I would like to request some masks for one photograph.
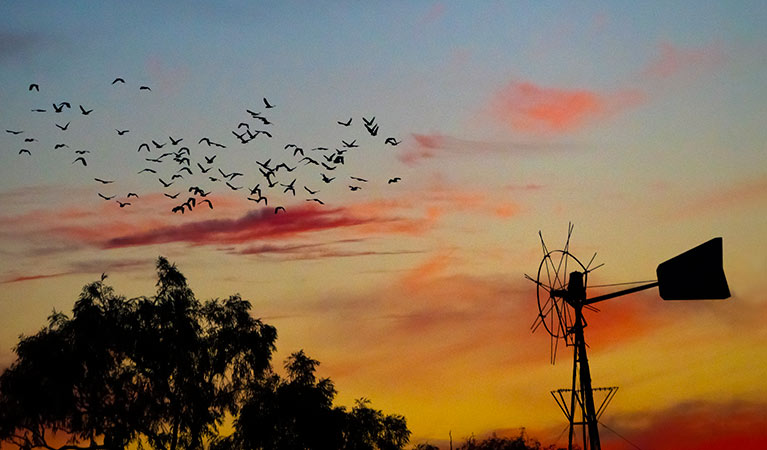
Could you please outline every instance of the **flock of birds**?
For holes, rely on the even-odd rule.
[[[191,139],[164,133],[166,137],[143,140],[136,149],[137,156],[143,159],[143,168],[135,174],[156,183],[154,190],[160,188],[169,201],[168,211],[183,214],[203,206],[214,209],[215,192],[228,191],[237,192],[250,202],[270,209],[276,214],[286,212],[285,206],[281,204],[286,196],[290,201],[300,199],[320,205],[325,205],[324,188],[332,183],[341,184],[350,191],[360,191],[366,184],[376,181],[351,172],[348,163],[360,149],[359,137],[345,138],[330,146],[305,147],[291,142],[280,145],[280,157],[257,158],[250,169],[227,170],[221,156],[233,144],[218,137],[201,136]],[[37,114],[52,114],[57,135],[56,142],[47,143],[56,151],[73,150],[71,165],[88,169],[91,151],[68,141],[67,136],[71,133],[72,113],[88,118],[100,114],[96,108],[61,101],[52,103],[50,107],[34,107],[31,112]],[[231,129],[234,145],[246,145],[257,140],[274,140],[273,119],[269,114],[278,106],[263,97],[263,108],[245,109],[241,121]],[[144,193],[128,192],[123,196],[117,194],[120,180],[90,172],[89,176],[98,187],[95,194],[105,201],[115,201],[116,207],[125,208],[139,201]],[[18,157],[30,157],[45,147],[33,133],[23,129],[5,128],[6,132],[18,140]],[[375,117],[361,117],[364,136],[382,140],[385,146],[397,147],[402,141],[390,136],[385,138],[379,136],[380,127]],[[333,124],[352,135],[355,117],[350,117]],[[124,139],[132,130],[119,127],[114,129],[116,140]],[[379,182],[389,184],[401,181],[400,176],[383,177]],[[34,93],[40,92],[40,86],[32,82],[27,90]],[[126,85],[125,79],[119,77],[112,80],[112,85]],[[140,85],[139,91],[151,92],[150,86]]]

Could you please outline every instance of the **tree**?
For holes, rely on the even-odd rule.
[[[499,437],[494,434],[478,442],[472,435],[456,450],[541,450],[541,445],[536,439],[529,439],[525,437],[524,428],[518,436],[513,438],[507,437]]]
[[[205,438],[212,437],[227,413],[236,414],[241,406],[246,388],[262,378],[268,371],[276,337],[276,329],[250,316],[250,303],[237,296],[201,303],[194,296],[182,274],[163,257],[157,260],[158,288],[155,297],[130,299],[115,295],[104,283],[105,278],[85,286],[72,311],[72,317],[54,311],[45,327],[34,335],[21,338],[14,350],[18,359],[0,375],[0,440],[14,444],[23,449],[40,448],[55,450],[46,433],[61,432],[69,436],[68,442],[57,450],[80,449],[121,449],[132,443],[145,440],[154,448],[168,450],[201,448]]]

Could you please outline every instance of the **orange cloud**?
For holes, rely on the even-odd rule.
[[[762,177],[745,181],[741,183],[707,193],[701,196],[699,200],[691,202],[685,206],[676,209],[678,216],[687,216],[704,213],[713,212],[719,212],[741,206],[753,204],[767,200],[767,175]]]
[[[657,58],[651,61],[641,73],[645,77],[653,79],[663,79],[670,78],[684,72],[691,72],[703,69],[708,69],[722,64],[725,59],[725,55],[723,51],[720,47],[712,46],[690,49],[683,49],[675,46],[667,42],[660,43],[660,53]]]
[[[600,93],[583,89],[572,90],[539,86],[531,82],[512,81],[504,88],[498,91],[490,101],[489,112],[495,119],[517,131],[551,133],[561,133],[576,130],[597,120],[607,118],[639,104],[644,100],[644,95],[638,90],[625,90],[613,93]]]

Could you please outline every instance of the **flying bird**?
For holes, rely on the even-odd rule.
[[[364,117],[362,117],[364,124],[368,126],[372,126],[375,120],[375,116],[370,119],[369,120]]]
[[[210,209],[213,209],[213,206],[210,200],[209,199],[205,199],[200,201],[200,204],[204,203],[208,203]]]
[[[33,84],[30,84],[28,90],[29,88],[29,92],[30,91],[34,90],[39,92],[39,85],[35,83],[31,83]]]
[[[169,198],[173,199],[177,198],[180,193],[180,192],[173,195],[172,195],[165,193],[163,195]]]
[[[160,178],[158,178],[158,179],[162,185],[166,188],[173,184],[173,181],[169,182],[171,183],[166,183],[165,181]]]
[[[214,161],[217,155],[213,155],[212,157],[208,157],[206,156],[204,157],[206,161],[207,164],[212,164]]]
[[[151,91],[151,88],[149,86],[143,85],[139,87],[139,90],[146,90]]]
[[[151,150],[147,143],[142,143],[138,148],[138,152],[140,152],[143,147],[144,149],[145,147],[146,151],[151,152]]]
[[[347,142],[343,140],[342,141],[343,146],[346,148],[354,148],[359,146],[356,143],[356,139],[350,142]]]
[[[324,201],[323,203],[320,199],[314,198],[310,198],[312,199],[306,199],[306,201],[313,201],[322,205],[324,205]]]
[[[91,152],[88,150],[76,150],[75,153],[81,155],[86,154]]]
[[[35,142],[38,140],[35,138],[31,138],[32,137],[28,138],[26,138],[25,137],[24,142]]]
[[[48,111],[46,109],[37,108],[35,109],[30,110],[33,112],[44,113]]]
[[[86,161],[83,157],[79,157],[75,159],[71,164],[73,164],[79,161],[80,162],[81,162],[83,166],[87,166],[87,162]]]
[[[118,77],[116,78],[115,78],[111,84],[113,85],[119,82],[124,84],[125,82],[124,78]]]
[[[283,193],[287,193],[290,190],[295,197],[295,193],[294,184],[296,180],[295,178],[291,183],[287,184],[283,184],[281,183],[280,182],[281,186],[285,187]]]
[[[123,207],[128,206],[132,204],[129,202],[121,202],[118,200],[115,201],[119,204],[120,208],[125,208]]]
[[[162,143],[162,144],[159,143],[154,140],[151,140],[151,141],[157,149],[159,149],[166,145],[166,143]]]
[[[134,197],[138,198],[139,197],[136,193],[130,192],[129,192],[126,197],[127,198]]]
[[[350,126],[352,122],[352,118],[349,118],[347,122],[345,122],[337,121],[338,124],[344,126]]]
[[[114,182],[114,180],[106,180],[99,178],[94,178],[94,180],[103,184],[109,184]]]
[[[66,124],[62,126],[63,125],[55,124],[60,130],[65,131],[67,130],[70,123],[71,122],[67,122]]]
[[[368,182],[368,180],[366,179],[361,178],[352,176],[350,176],[351,179],[362,182]]]
[[[130,131],[128,129],[122,130],[115,129],[119,136],[121,136],[125,134]]]
[[[280,210],[284,212],[285,212],[285,208],[281,206],[279,206],[275,208],[274,213],[277,214]]]
[[[20,131],[6,129],[6,132],[11,134],[16,135],[23,133],[23,130],[18,130]]]
[[[169,136],[170,142],[171,140],[171,145],[175,146],[180,143],[183,139],[184,138],[180,138],[176,140]]]
[[[89,115],[93,110],[94,109],[87,110],[81,105],[79,105],[81,112],[84,115]]]
[[[263,100],[266,109],[274,108],[276,106],[271,104],[270,104],[268,100],[264,97]]]
[[[314,195],[320,191],[318,190],[314,191],[305,186],[304,185],[304,189],[311,195]]]
[[[253,201],[257,203],[259,203],[263,200],[266,206],[267,205],[268,207],[268,202],[267,197],[260,195],[260,192],[258,198],[247,197],[248,200]]]
[[[31,154],[30,150],[26,149],[20,149],[18,153],[20,156],[23,153],[25,153],[31,156]]]
[[[238,190],[243,188],[241,187],[236,187],[231,184],[228,181],[224,183],[233,190]]]
[[[394,137],[390,137],[385,140],[385,144],[389,144],[393,146],[395,146],[401,143],[401,141],[397,141]]]
[[[361,187],[357,186],[349,185],[350,190],[352,191],[356,191],[361,189]]]
[[[66,147],[68,148],[69,146],[67,144],[63,143],[58,143],[54,145],[54,148],[55,150],[61,148]]]
[[[395,177],[388,180],[388,184],[396,183],[400,181],[402,179],[399,177]]]
[[[323,173],[321,173],[322,179],[322,181],[326,183],[330,183],[331,181],[335,179],[335,177],[330,178],[328,177]]]
[[[138,172],[138,174],[145,172],[155,173],[157,173],[156,170],[149,168],[145,168]]]
[[[110,200],[114,198],[115,196],[116,195],[109,196],[103,195],[105,194],[98,193],[98,196],[105,200]]]

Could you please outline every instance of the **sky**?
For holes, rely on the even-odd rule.
[[[565,420],[549,392],[570,385],[572,349],[560,344],[552,366],[549,335],[530,328],[538,313],[536,286],[523,275],[536,276],[542,257],[540,231],[548,249],[562,249],[572,222],[569,250],[580,260],[604,265],[589,274],[590,286],[655,279],[656,265],[713,237],[723,237],[723,264],[732,295],[728,300],[663,302],[654,289],[600,303],[598,312],[587,311],[585,332],[594,386],[620,386],[601,420],[604,448],[688,449],[757,447],[767,445],[766,341],[767,199],[767,85],[767,8],[763,2],[369,2],[347,1],[295,2],[66,2],[5,2],[0,30],[0,368],[10,365],[19,335],[36,333],[52,310],[70,311],[82,287],[106,272],[115,291],[128,297],[154,294],[154,263],[160,254],[178,265],[200,300],[239,294],[253,303],[253,313],[278,329],[276,364],[298,348],[320,361],[319,374],[335,381],[340,406],[364,396],[384,412],[405,414],[415,442],[440,443],[493,432],[516,435],[521,428],[544,444],[566,445]],[[590,288],[590,297],[611,288]],[[197,203],[177,209],[191,196]],[[188,191],[197,185],[206,197]]]

